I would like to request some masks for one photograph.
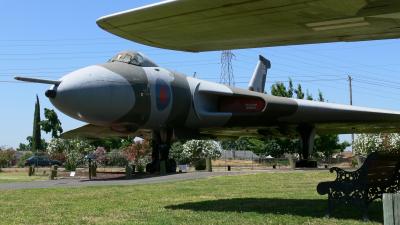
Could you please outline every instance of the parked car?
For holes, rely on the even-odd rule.
[[[52,160],[50,159],[46,156],[30,156],[25,162],[25,166],[47,166],[56,165],[61,166],[62,164],[60,161],[56,160]]]

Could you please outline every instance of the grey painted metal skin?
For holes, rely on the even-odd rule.
[[[293,135],[297,133],[299,126],[305,125],[315,127],[317,133],[329,133],[396,132],[400,132],[400,112],[328,103],[271,96],[262,93],[231,87],[213,82],[196,79],[156,66],[139,66],[115,61],[99,65],[90,66],[73,72],[61,78],[59,84],[51,87],[56,93],[55,97],[49,97],[52,104],[61,111],[74,118],[90,124],[81,128],[65,133],[65,137],[83,136],[87,137],[118,136],[132,134],[137,131],[156,130],[167,128],[174,128],[176,135],[194,135],[203,134],[215,136],[267,135]],[[238,105],[243,110],[233,111],[226,110],[223,106],[226,102]],[[263,107],[256,111],[254,101],[258,102]]]
[[[256,67],[252,77],[250,80],[248,89],[252,91],[263,93],[265,92],[265,87],[267,72],[271,67],[271,65],[270,61],[266,59],[262,56],[260,54],[259,58],[259,61]]]
[[[105,16],[98,19],[97,24],[104,30],[121,37],[139,43],[156,47],[170,49],[193,52],[245,48],[329,42],[374,40],[400,37],[400,30],[398,25],[400,21],[400,2],[396,0],[261,0],[254,1],[242,0],[170,0]]]

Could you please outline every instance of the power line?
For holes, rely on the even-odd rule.
[[[370,71],[366,71],[362,76],[363,77],[370,77],[372,76],[368,76],[364,74],[371,74],[375,76],[379,76],[379,78],[372,78],[373,80],[374,81],[366,82],[365,83],[372,85],[381,86],[394,89],[399,89],[399,87],[395,86],[393,86],[393,83],[396,83],[396,82],[385,80],[382,79],[379,75],[371,73]],[[376,81],[378,80],[384,82],[390,83],[389,84],[389,85],[384,83],[380,83]],[[335,70],[340,71],[342,71],[342,69],[338,69],[337,65],[336,67],[335,65]],[[299,57],[296,57],[295,61],[301,61],[296,59]],[[322,57],[327,57],[323,55],[322,55]],[[316,61],[314,58],[312,61]],[[323,66],[317,65],[315,65],[321,67]],[[275,70],[278,68],[274,68]],[[396,84],[400,84],[400,83],[398,83]],[[327,58],[329,58],[328,56]],[[324,67],[326,67],[325,65]],[[376,84],[373,84],[374,83]]]

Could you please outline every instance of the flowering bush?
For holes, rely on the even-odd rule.
[[[192,154],[190,150],[186,149],[186,152],[184,148],[183,149],[183,144],[180,142],[176,142],[172,144],[170,151],[170,157],[175,160],[180,164],[186,164],[190,162]]]
[[[64,153],[66,158],[65,163],[64,162],[65,169],[73,171],[82,160],[84,156],[85,155],[94,150],[94,147],[89,144],[86,140],[78,139],[63,139],[55,138],[51,140],[46,149],[49,154],[52,155],[59,153]]]
[[[222,149],[219,143],[213,140],[190,140],[183,144],[183,149],[182,154],[192,159],[209,158],[215,159],[221,156],[222,150]]]
[[[95,160],[98,165],[105,165],[107,161],[106,149],[103,147],[97,147],[94,153],[95,157]]]
[[[383,133],[379,134],[359,134],[355,140],[353,145],[353,149],[356,154],[365,156],[372,152],[377,151],[383,151],[396,152],[400,150],[400,134],[388,134]]]
[[[129,162],[133,163],[137,167],[139,171],[145,168],[146,164],[150,162],[149,155],[151,151],[149,141],[145,140],[141,141],[138,141],[127,146],[123,151],[125,156],[128,161]]]
[[[49,142],[47,147],[46,149],[48,153],[49,154],[51,155],[57,153],[64,153],[66,148],[67,148],[67,141],[63,139],[58,138],[54,138]]]

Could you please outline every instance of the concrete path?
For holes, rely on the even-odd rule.
[[[198,179],[217,176],[226,176],[246,174],[251,174],[258,173],[255,171],[237,171],[233,172],[193,172],[160,176],[119,180],[93,180],[65,179],[54,180],[36,181],[24,182],[8,183],[0,184],[0,190],[13,190],[22,189],[45,188],[70,187],[96,186],[117,185],[128,185],[147,184],[168,182],[175,181],[180,181]]]

